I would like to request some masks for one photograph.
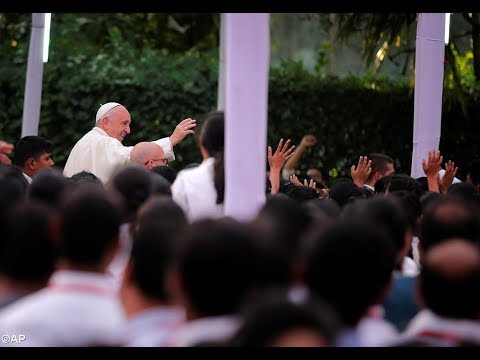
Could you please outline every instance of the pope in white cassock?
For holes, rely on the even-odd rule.
[[[98,110],[96,116],[96,125],[76,143],[71,151],[64,168],[64,176],[69,177],[82,171],[86,171],[95,174],[105,185],[109,180],[118,167],[130,161],[130,153],[134,146],[122,146],[123,139],[130,133],[131,116],[127,109],[121,104],[114,102],[109,102],[101,106]],[[173,147],[180,142],[189,134],[193,134],[196,123],[195,119],[187,118],[179,123],[170,137],[162,138],[153,142],[162,147],[165,153],[165,157],[170,161],[175,159]]]

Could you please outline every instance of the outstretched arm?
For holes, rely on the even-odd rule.
[[[428,152],[428,156],[427,160],[423,159],[422,161],[422,165],[424,172],[427,176],[428,190],[432,192],[440,192],[438,181],[438,173],[441,167],[441,164],[443,160],[443,155],[442,157],[439,150],[433,150]]]
[[[303,153],[307,147],[311,147],[315,145],[317,140],[315,136],[310,134],[304,135],[300,143],[292,157],[289,158],[286,162],[284,166],[284,169],[289,175],[294,172],[301,158]]]

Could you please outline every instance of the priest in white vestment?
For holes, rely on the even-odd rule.
[[[121,104],[114,102],[109,102],[101,106],[97,112],[96,119],[96,125],[76,143],[71,151],[64,168],[64,176],[69,177],[82,171],[86,171],[92,173],[98,177],[104,184],[108,182],[117,168],[130,161],[130,153],[134,146],[122,146],[123,139],[130,133],[131,116],[127,109]],[[170,137],[166,137],[152,142],[157,144],[163,148],[166,158],[170,161],[175,159],[173,147],[180,142],[189,134],[193,134],[197,122],[189,117],[179,123]]]

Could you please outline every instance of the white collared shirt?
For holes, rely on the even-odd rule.
[[[0,312],[0,334],[25,335],[25,340],[20,343],[10,344],[16,346],[86,346],[115,344],[118,340],[118,332],[125,325],[126,319],[122,308],[117,298],[110,279],[105,274],[63,270],[54,272],[47,287],[23,298],[12,304],[3,308]]]

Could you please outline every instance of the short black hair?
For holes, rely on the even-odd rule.
[[[476,159],[471,161],[468,165],[467,170],[468,168],[468,173],[472,182],[474,185],[478,185],[480,182],[480,159]]]
[[[53,146],[53,142],[49,140],[39,136],[25,136],[19,140],[15,146],[13,153],[13,163],[18,166],[23,167],[28,159],[33,158],[36,160],[45,153],[51,153]]]

